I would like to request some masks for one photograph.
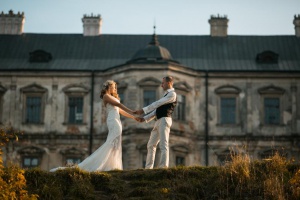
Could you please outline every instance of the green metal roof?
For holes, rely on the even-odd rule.
[[[23,34],[21,35],[0,35],[0,70],[105,70],[120,65],[126,64],[126,62],[131,60],[136,53],[143,48],[146,48],[152,37],[151,35],[123,35],[105,34],[98,36],[91,36],[85,37],[81,34]],[[159,45],[167,49],[170,53],[173,59],[182,65],[196,70],[239,71],[300,71],[300,39],[295,36],[234,36],[222,37],[200,36],[176,35],[158,35]],[[29,62],[29,54],[37,50],[42,50],[51,54],[53,59],[45,63],[33,62]],[[266,51],[271,51],[278,55],[278,63],[262,64],[256,62],[256,55]]]

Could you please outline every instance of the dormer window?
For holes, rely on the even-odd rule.
[[[34,51],[29,53],[30,57],[29,58],[29,62],[33,62],[42,63],[48,62],[52,60],[52,56],[51,53],[49,53],[43,50],[36,50]]]
[[[257,54],[256,58],[256,62],[260,64],[274,64],[278,63],[278,60],[279,54],[277,54],[271,51],[264,51],[264,52]]]

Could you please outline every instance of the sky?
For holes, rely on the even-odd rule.
[[[82,21],[81,20],[84,14],[91,15],[96,15],[100,14],[102,18],[102,34],[144,34],[146,35],[153,34],[153,26],[156,25],[156,34],[161,35],[210,35],[210,26],[208,21],[212,15],[218,15],[222,16],[226,15],[229,20],[228,27],[228,35],[295,35],[293,20],[295,15],[300,15],[300,0],[150,0],[45,0],[0,0],[0,12],[8,13],[11,9],[15,13],[24,11],[25,15],[24,33],[83,33]]]

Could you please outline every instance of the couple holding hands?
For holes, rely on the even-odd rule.
[[[78,165],[79,168],[87,171],[108,171],[116,169],[123,170],[122,157],[122,126],[120,118],[120,114],[126,117],[131,118],[139,122],[148,122],[154,119],[156,120],[153,130],[151,132],[147,147],[146,169],[152,169],[154,164],[156,149],[158,142],[161,152],[161,156],[158,168],[167,168],[169,165],[169,138],[170,128],[172,124],[172,120],[171,116],[177,103],[176,94],[173,85],[173,79],[171,76],[167,76],[162,79],[161,86],[165,92],[162,98],[139,110],[134,111],[128,108],[120,102],[120,99],[117,92],[117,85],[114,81],[110,80],[107,81],[103,84],[100,96],[107,111],[107,116],[106,120],[109,132],[105,143],[101,146],[93,153],[79,164]],[[66,167],[59,167],[49,170],[53,172],[59,169],[63,169]],[[138,118],[134,115],[140,116]]]

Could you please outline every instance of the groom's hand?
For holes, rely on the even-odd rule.
[[[139,117],[139,122],[144,122],[146,120],[143,118]]]
[[[139,115],[145,114],[144,113],[143,109],[139,109],[141,110],[137,110],[132,113]]]

